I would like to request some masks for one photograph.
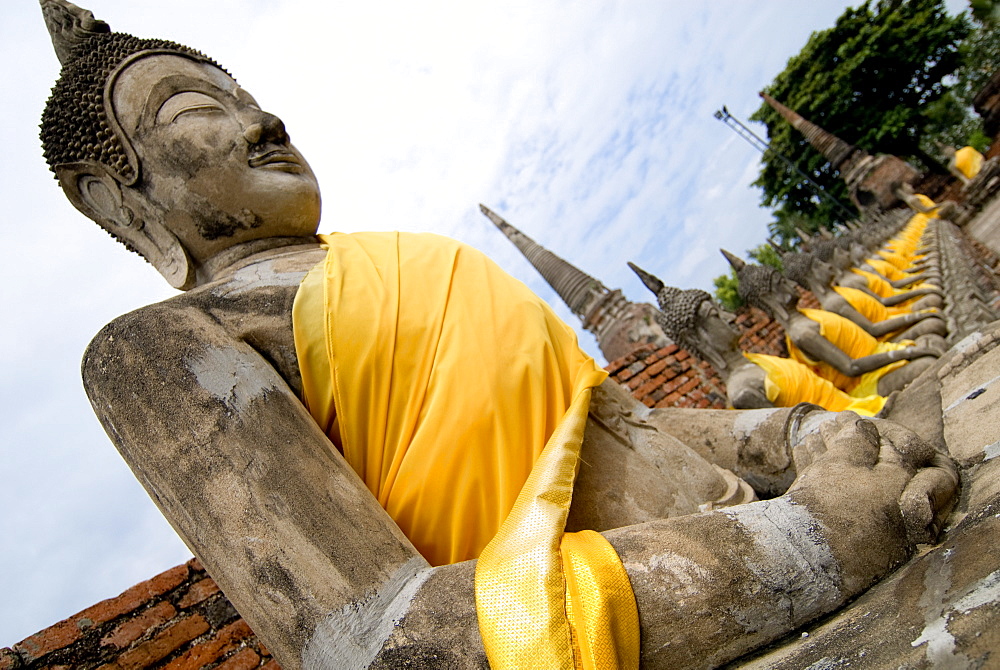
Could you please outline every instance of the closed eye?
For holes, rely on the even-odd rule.
[[[227,112],[227,107],[221,101],[210,95],[196,91],[183,91],[173,95],[162,104],[157,113],[156,124],[170,124],[187,115],[201,115],[223,113]]]
[[[217,105],[209,104],[201,104],[187,107],[177,110],[170,119],[171,124],[179,117],[186,114],[191,114],[220,112],[225,111]]]

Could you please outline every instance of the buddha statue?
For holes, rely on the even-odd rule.
[[[790,357],[808,366],[842,390],[856,397],[876,394],[884,396],[902,388],[933,364],[939,352],[927,347],[880,342],[849,320],[832,312],[798,308],[799,294],[795,285],[773,268],[748,264],[723,249],[724,255],[736,271],[739,281],[739,295],[749,304],[767,312],[784,328]]]
[[[832,285],[836,272],[832,266],[805,252],[790,252],[782,255],[783,272],[786,277],[815,295],[824,310],[835,313],[853,322],[874,337],[893,341],[916,340],[925,336],[933,336],[938,339],[928,340],[927,345],[943,349],[947,326],[943,319],[934,311],[913,312],[907,309],[894,313],[871,295],[858,289]]]
[[[948,160],[947,167],[950,173],[966,186],[979,174],[982,169],[986,157],[972,146],[965,146],[958,149],[952,146],[937,142],[938,147]]]
[[[892,423],[804,410],[759,410],[749,442],[735,426],[745,415],[709,415],[699,439],[684,443],[669,432],[670,415],[645,409],[603,376],[545,304],[476,251],[438,236],[391,233],[316,235],[321,205],[318,183],[278,117],[265,111],[215,61],[183,45],[122,35],[65,0],[40,0],[63,69],[43,115],[44,153],[64,193],[76,208],[149,263],[183,294],[114,319],[90,343],[82,365],[86,391],[107,433],[160,509],[284,668],[465,667],[572,666],[578,611],[566,609],[564,576],[591,560],[615,587],[580,590],[616,615],[604,617],[621,668],[724,664],[836,609],[893,570],[934,533],[955,485],[951,464],[925,442]],[[771,500],[756,501],[746,479],[763,466],[784,483]],[[480,525],[462,519],[483,519],[497,534],[483,548]],[[522,477],[513,486],[486,475],[499,469]],[[487,282],[494,298],[487,307],[480,297]],[[429,539],[426,528],[452,528]],[[563,534],[563,526],[595,529]]]
[[[664,285],[662,281],[630,262],[630,267],[656,296],[659,307],[656,317],[667,336],[696,356],[712,365],[725,384],[730,403],[736,410],[769,407],[793,407],[803,402],[817,405],[831,411],[852,411],[865,416],[876,416],[884,406],[885,399],[880,396],[861,398],[851,397],[798,361],[764,354],[743,354],[739,348],[740,333],[733,324],[734,315],[720,309],[707,292],[696,289],[683,290]]]
[[[818,260],[830,264],[837,274],[832,282],[836,285],[852,288],[866,292],[886,307],[905,305],[914,311],[933,308],[940,309],[943,305],[941,290],[935,287],[928,286],[919,288],[901,290],[897,289],[877,273],[869,272],[855,268],[850,253],[837,244],[836,240],[824,240],[811,245],[809,250]]]

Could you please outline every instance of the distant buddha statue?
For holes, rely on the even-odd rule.
[[[786,483],[775,499],[738,505],[755,497],[746,482],[656,426],[670,424],[609,382],[547,305],[479,252],[434,234],[374,233],[316,235],[321,210],[318,182],[277,116],[264,111],[230,75],[202,53],[172,42],[114,33],[89,13],[63,0],[41,0],[44,15],[63,67],[42,118],[43,152],[63,191],[77,209],[145,259],[183,294],[114,319],[92,340],[83,360],[84,386],[103,427],[154,500],[283,667],[572,668],[578,656],[596,667],[651,668],[724,664],[842,606],[911,555],[917,543],[929,541],[954,488],[951,467],[931,446],[892,423],[861,421],[855,414],[812,412],[799,433],[774,440],[762,452],[781,462]],[[740,460],[734,412],[705,426]],[[791,410],[765,410],[751,424],[784,426]]]
[[[657,297],[659,308],[656,318],[668,337],[697,357],[709,363],[725,383],[730,403],[735,409],[749,409],[767,407],[793,407],[803,402],[817,405],[831,411],[853,411],[864,416],[874,416],[883,408],[886,399],[876,394],[865,398],[853,398],[799,362],[786,358],[762,354],[740,352],[739,346],[740,332],[733,326],[733,316],[720,309],[707,292],[696,289],[683,290],[665,285],[656,277],[629,262],[630,267]]]
[[[855,268],[850,254],[833,240],[824,240],[812,245],[810,251],[816,258],[831,265],[837,273],[833,281],[835,285],[853,288],[867,293],[887,307],[905,306],[912,311],[921,309],[940,308],[944,305],[940,289],[929,286],[912,289],[897,290],[887,280],[876,273]]]
[[[749,304],[767,312],[784,328],[790,357],[804,364],[848,394],[859,397],[875,394],[885,396],[895,390],[900,390],[933,363],[939,352],[929,348],[879,341],[848,319],[828,311],[798,308],[799,294],[794,284],[773,268],[747,264],[728,252],[722,251],[735,269],[739,280],[739,295]]]
[[[831,265],[817,259],[811,254],[803,252],[794,252],[781,255],[784,275],[815,295],[824,310],[835,313],[851,321],[876,338],[894,341],[915,340],[923,336],[934,335],[940,340],[934,344],[939,348],[944,347],[943,336],[947,334],[947,326],[937,313],[931,311],[915,312],[905,309],[895,314],[870,294],[855,288],[832,285],[836,272]]]
[[[963,184],[967,184],[978,175],[982,168],[986,157],[972,146],[964,146],[958,149],[951,146],[940,143],[938,145],[948,159],[948,168],[952,175],[959,179]]]

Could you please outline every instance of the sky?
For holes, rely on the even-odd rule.
[[[324,196],[320,232],[374,230],[430,231],[454,237],[482,250],[544,298],[575,328],[580,323],[507,240],[477,209],[483,202],[535,240],[637,303],[653,299],[625,264],[632,260],[673,286],[711,289],[711,278],[727,271],[719,246],[740,253],[764,241],[769,213],[758,207],[758,153],[712,116],[723,104],[743,121],[760,105],[757,94],[817,30],[827,29],[850,3],[838,0],[692,1],[687,0],[454,2],[445,0],[344,2],[311,0],[85,0],[81,3],[118,31],[173,40],[204,51],[229,70],[265,109],[279,115],[317,175]],[[90,337],[115,316],[176,294],[151,267],[116,243],[67,203],[41,157],[36,124],[59,69],[36,0],[5,0],[0,11],[0,50],[7,65],[0,73],[0,111],[7,148],[0,169],[0,247],[6,251],[0,272],[0,412],[0,646],[7,646],[191,557],[120,458],[92,413],[80,381],[79,362]],[[603,363],[593,337],[578,328],[581,345]],[[964,0],[949,0],[952,12],[964,10]]]

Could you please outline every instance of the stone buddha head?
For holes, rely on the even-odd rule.
[[[683,290],[665,285],[657,278],[629,262],[631,268],[657,297],[658,304],[657,321],[667,336],[699,358],[711,364],[724,380],[731,404],[737,408],[758,408],[771,406],[766,396],[764,371],[744,358],[739,349],[740,334],[734,323],[735,316],[721,309],[706,291],[695,289]]]
[[[723,249],[723,254],[735,269],[739,283],[738,292],[741,298],[748,304],[763,310],[768,313],[782,324],[786,323],[797,308],[799,294],[795,284],[775,269],[767,266],[749,264]]]
[[[45,156],[65,194],[77,209],[147,260],[176,288],[188,289],[207,277],[201,271],[209,260],[235,245],[269,238],[312,236],[319,222],[320,200],[318,184],[304,157],[291,145],[281,120],[262,110],[226,71],[200,52],[166,40],[136,38],[111,31],[88,12],[62,0],[41,0],[45,17],[63,68],[42,116],[41,135]]]
[[[847,270],[853,266],[850,253],[839,246],[835,240],[823,240],[811,246],[810,252],[816,259],[828,264],[838,271],[843,271]]]
[[[836,269],[830,264],[820,260],[812,254],[805,252],[789,252],[782,255],[783,275],[802,287],[811,290],[814,286],[827,287],[831,284],[836,276]]]

